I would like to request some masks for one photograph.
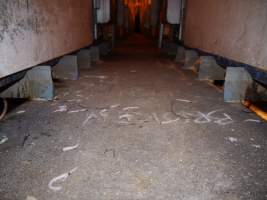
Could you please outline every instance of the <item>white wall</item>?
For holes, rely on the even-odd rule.
[[[90,29],[91,25],[91,0],[22,0],[0,0],[0,11],[1,15],[0,20],[0,77],[3,77],[60,56],[86,46],[92,42],[92,33]]]

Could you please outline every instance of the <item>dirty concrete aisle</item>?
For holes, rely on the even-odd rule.
[[[266,138],[267,125],[253,114],[248,112],[240,105],[223,103],[223,91],[205,82],[196,81],[196,75],[191,72],[183,70],[169,58],[160,54],[150,41],[139,35],[135,35],[119,44],[112,54],[95,65],[93,69],[81,72],[80,81],[56,81],[57,99],[52,102],[26,102],[15,108],[0,125],[0,136],[5,135],[9,140],[0,145],[0,200],[9,200],[33,199],[42,200],[112,200],[135,200],[139,199],[152,200],[160,199],[203,200],[223,199],[228,200],[251,199],[259,200],[267,199]]]

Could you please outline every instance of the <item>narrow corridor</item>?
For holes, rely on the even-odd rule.
[[[140,35],[133,35],[127,40],[121,41],[111,54],[95,65],[93,69],[81,71],[79,81],[56,81],[56,99],[51,102],[26,102],[16,107],[1,124],[1,131],[10,137],[8,141],[0,146],[0,200],[17,200],[33,198],[37,200],[112,200],[142,200],[176,200],[263,199],[267,199],[266,148],[266,134],[267,126],[254,114],[247,111],[242,105],[224,103],[222,90],[208,83],[198,81],[194,72],[181,70],[179,66],[166,56],[162,55],[151,41]]]

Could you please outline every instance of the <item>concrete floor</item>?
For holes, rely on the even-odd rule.
[[[255,115],[246,111],[242,105],[223,103],[223,91],[205,82],[199,82],[191,71],[184,71],[168,57],[159,54],[149,41],[140,36],[135,35],[120,44],[114,51],[112,55],[105,58],[91,70],[81,72],[81,80],[56,82],[57,100],[50,102],[25,102],[14,109],[0,125],[0,137],[6,136],[9,140],[0,145],[0,200],[124,200],[226,200],[267,200],[267,153],[266,149],[267,133],[267,123],[253,120],[261,120]]]

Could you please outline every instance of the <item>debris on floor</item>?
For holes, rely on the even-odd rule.
[[[62,186],[57,186],[53,185],[56,184],[58,182],[62,182],[66,181],[66,179],[74,173],[78,168],[79,167],[76,167],[74,168],[68,172],[60,175],[54,178],[50,181],[48,185],[50,189],[56,192],[56,191],[60,191],[62,188]]]
[[[252,147],[255,147],[257,149],[261,149],[261,145],[259,145],[253,144]]]
[[[80,109],[76,110],[68,111],[69,114],[75,113],[84,112],[88,110],[86,109]]]
[[[55,96],[53,99],[53,101],[58,101],[60,99],[59,96]]]
[[[0,136],[0,145],[4,144],[5,143],[8,141],[8,137],[4,135],[2,136]]]
[[[71,99],[67,100],[67,102],[76,102],[78,100],[74,99]]]
[[[194,103],[190,100],[182,99],[176,99],[176,101],[184,102],[189,103]]]
[[[132,107],[127,107],[123,108],[124,111],[135,110],[140,108],[138,106],[134,106]]]
[[[238,139],[233,137],[228,137],[228,140],[233,143],[239,142],[238,141]]]
[[[35,197],[31,196],[27,196],[26,200],[37,200]]]
[[[94,75],[96,76],[90,75],[88,75],[84,77],[89,78],[103,79],[107,79],[108,77],[104,75]]]
[[[247,108],[243,109],[242,108],[242,112],[250,114],[251,113],[253,112]]]
[[[104,154],[106,154],[110,152],[111,152],[114,159],[116,157],[116,153],[115,149],[105,149]]]
[[[261,121],[256,119],[247,119],[243,121],[248,122],[262,123],[261,122]]]
[[[159,119],[157,114],[156,113],[152,113],[152,115],[155,121],[159,124],[161,124],[161,123]]]
[[[59,106],[57,110],[54,111],[54,113],[59,112],[66,112],[67,110],[67,106],[65,105],[61,105],[63,106]]]
[[[110,108],[113,109],[120,107],[120,104],[113,104],[115,105],[111,105]]]
[[[93,119],[97,119],[97,115],[93,113],[91,113],[91,114],[87,116],[87,117],[82,124],[82,126],[85,126],[89,121],[89,120]]]
[[[21,145],[23,148],[25,145],[27,140],[29,139],[30,135],[31,134],[26,134],[23,139],[23,141]]]
[[[174,123],[180,120],[180,118],[176,118],[176,119],[166,121],[162,121],[161,124],[164,125]]]
[[[70,93],[69,92],[65,92],[63,95],[64,97],[69,95]]]
[[[17,111],[16,114],[22,114],[26,112],[25,110],[19,110],[21,111]]]
[[[65,152],[77,149],[79,146],[78,142],[76,145],[72,146],[65,147],[61,150],[63,150],[63,152]]]
[[[120,119],[125,119],[129,122],[135,117],[131,114],[122,114],[124,115],[120,115],[119,118]]]
[[[106,119],[108,116],[108,110],[106,109],[102,109],[99,113],[99,114],[104,120],[105,122],[106,120]]]

